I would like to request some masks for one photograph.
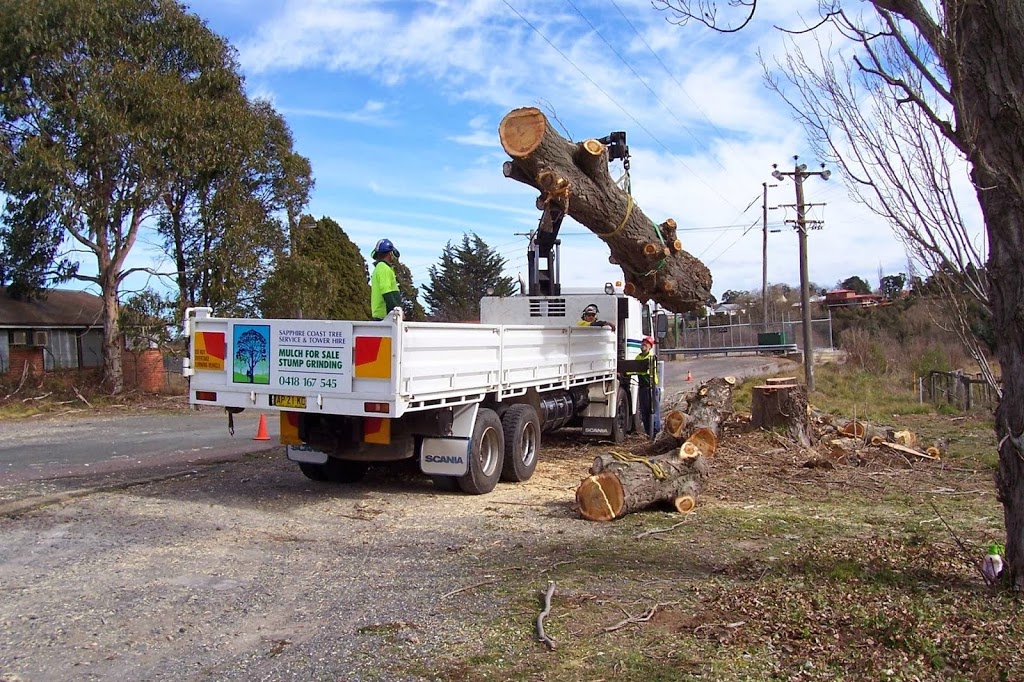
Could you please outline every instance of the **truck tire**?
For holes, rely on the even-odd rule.
[[[482,408],[478,413],[474,427],[470,450],[468,473],[458,478],[459,486],[464,492],[475,495],[488,493],[494,489],[501,475],[504,456],[504,439],[501,421],[492,409]]]
[[[305,462],[298,462],[301,471],[308,478],[315,481],[348,484],[355,483],[363,479],[368,469],[368,463],[362,462],[329,458],[326,464],[320,464]]]
[[[504,461],[501,477],[504,481],[520,482],[530,480],[536,468],[540,449],[541,433],[540,421],[534,408],[527,404],[514,404],[502,416],[504,443]]]
[[[628,395],[624,388],[619,387],[617,394],[617,409],[613,420],[612,439],[614,443],[622,443],[625,439],[629,427],[630,415],[630,411],[628,399]]]
[[[437,475],[430,475],[433,485],[439,492],[454,492],[460,489],[457,477]]]

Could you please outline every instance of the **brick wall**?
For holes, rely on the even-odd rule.
[[[19,380],[27,363],[29,367],[28,372],[29,376],[41,376],[44,372],[44,367],[43,348],[31,347],[11,346],[9,349],[9,369],[7,376],[14,379]]]
[[[161,393],[166,391],[166,379],[162,352],[158,349],[149,349],[137,352],[126,350],[122,350],[122,368],[124,383],[126,388],[148,393]]]

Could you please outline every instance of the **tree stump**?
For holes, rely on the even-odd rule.
[[[595,460],[588,477],[582,480],[576,491],[576,500],[582,516],[592,521],[609,521],[662,502],[670,502],[677,511],[685,513],[696,507],[696,500],[708,471],[706,460],[699,456],[682,460],[673,453],[649,458],[646,462],[620,460],[611,455],[602,455]]]
[[[610,261],[621,266],[626,284],[625,292],[642,301],[652,299],[668,310],[679,313],[701,308],[709,298],[712,281],[710,271],[700,260],[682,249],[682,244],[676,237],[676,223],[670,219],[657,225],[634,204],[631,196],[617,185],[610,175],[606,146],[594,138],[575,144],[560,136],[551,126],[545,115],[535,107],[524,107],[509,112],[498,125],[501,145],[512,160],[504,163],[505,176],[538,189],[542,193],[537,201],[538,208],[549,209],[552,204],[603,239],[611,252]]]
[[[755,428],[768,429],[781,428],[794,440],[804,447],[810,447],[810,432],[806,389],[802,386],[792,384],[756,385],[752,390],[752,412],[751,423]]]

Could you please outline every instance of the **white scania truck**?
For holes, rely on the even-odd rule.
[[[585,433],[619,442],[638,425],[636,377],[629,378],[642,337],[652,334],[652,317],[640,302],[623,294],[620,287],[608,283],[599,294],[490,296],[482,299],[480,324],[408,322],[397,308],[381,322],[218,318],[207,308],[189,309],[184,327],[192,348],[186,366],[192,404],[224,407],[231,413],[248,408],[280,411],[282,442],[307,478],[347,483],[360,479],[369,463],[418,458],[420,468],[441,488],[479,494],[490,492],[499,480],[524,481],[531,477],[537,464],[542,432],[573,426]],[[615,323],[615,329],[576,325],[586,305],[597,305],[601,318]]]

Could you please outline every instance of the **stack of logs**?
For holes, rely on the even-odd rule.
[[[661,502],[669,502],[679,512],[689,512],[695,508],[702,483],[708,473],[708,459],[714,455],[722,422],[733,413],[732,396],[735,379],[730,377],[712,379],[704,383],[685,400],[681,410],[675,410],[665,416],[663,429],[654,441],[631,452],[610,452],[595,459],[588,478],[583,479],[577,489],[576,498],[581,515],[593,521],[609,521]]]

